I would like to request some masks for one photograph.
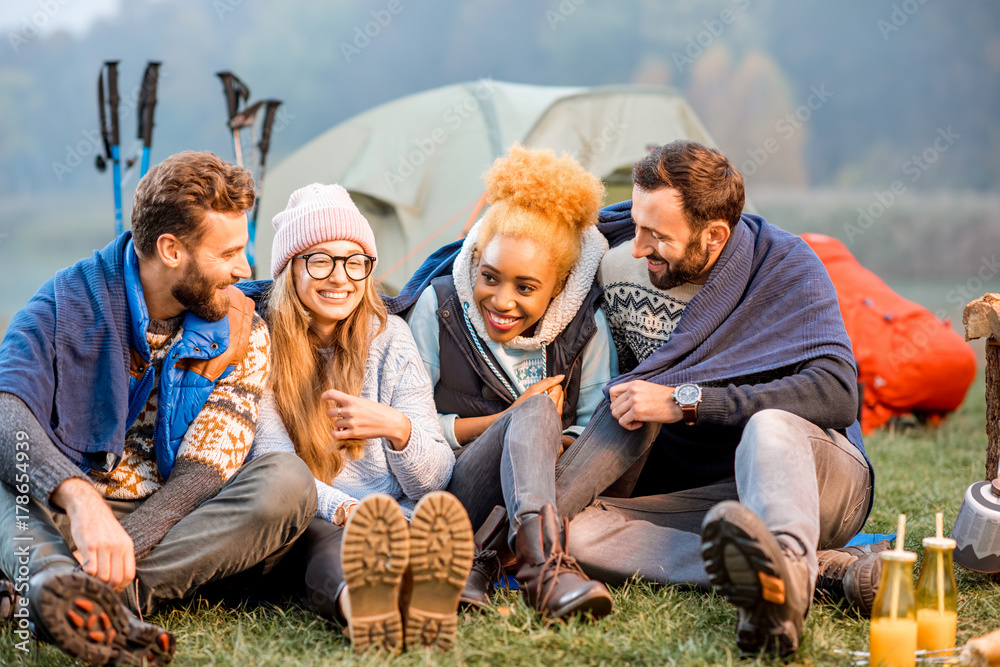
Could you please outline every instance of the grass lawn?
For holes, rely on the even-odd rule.
[[[615,612],[605,620],[546,626],[527,610],[516,592],[495,597],[496,610],[482,615],[462,614],[456,649],[446,654],[411,652],[392,659],[380,655],[355,656],[340,630],[292,603],[280,607],[252,604],[237,608],[214,606],[201,599],[151,617],[177,635],[178,649],[174,665],[325,665],[336,664],[367,665],[475,664],[492,665],[661,665],[783,664],[773,660],[750,658],[741,660],[735,645],[736,610],[717,595],[633,583],[615,591]],[[882,430],[866,440],[877,471],[875,507],[865,532],[893,533],[898,512],[908,513],[906,548],[920,552],[920,540],[933,532],[933,512],[944,511],[946,530],[953,524],[967,485],[984,477],[985,446],[983,382],[982,371],[963,408],[938,429],[925,430],[916,426]],[[802,645],[794,664],[833,665],[848,662],[833,649],[867,650],[868,622],[833,605],[817,603],[812,608]],[[956,567],[960,593],[959,642],[1000,627],[1000,587],[983,576]],[[9,629],[0,633],[0,664],[34,663],[34,646],[27,656],[14,649],[15,635]],[[57,665],[69,663],[56,649],[42,644],[38,652],[38,665]]]

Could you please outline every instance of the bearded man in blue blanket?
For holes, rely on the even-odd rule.
[[[871,609],[881,568],[873,549],[843,548],[864,524],[872,505],[874,476],[864,451],[858,422],[857,370],[833,286],[820,260],[801,239],[743,211],[745,200],[742,176],[722,153],[690,141],[678,141],[656,148],[633,167],[633,199],[602,210],[600,228],[611,244],[597,276],[606,296],[605,307],[622,373],[606,387],[611,413],[592,426],[607,440],[640,430],[659,429],[654,441],[621,481],[572,519],[569,531],[570,550],[591,577],[618,584],[635,575],[652,582],[714,588],[739,608],[738,645],[743,651],[789,654],[797,650],[814,592],[842,599],[864,611]]]

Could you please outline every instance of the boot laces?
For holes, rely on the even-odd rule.
[[[487,580],[491,584],[503,580],[504,576],[504,568],[498,552],[493,549],[487,549],[475,554],[473,561],[472,570],[480,573],[485,576]]]
[[[542,575],[539,577],[537,595],[540,599],[539,605],[545,608],[555,588],[561,574],[573,574],[588,579],[581,567],[573,556],[561,551],[557,553],[551,553],[542,565]],[[546,588],[543,596],[543,587]]]

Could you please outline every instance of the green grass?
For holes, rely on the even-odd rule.
[[[457,665],[676,665],[783,664],[778,661],[754,657],[741,659],[735,645],[736,610],[716,595],[672,588],[661,588],[635,582],[615,591],[615,613],[599,621],[546,625],[526,609],[516,593],[497,595],[494,610],[482,615],[466,613],[461,616],[456,649],[446,654],[411,652],[394,658],[354,655],[340,629],[294,604],[226,607],[198,599],[150,618],[175,633],[178,641],[177,665],[422,665],[426,664]],[[920,539],[933,532],[933,512],[944,511],[946,528],[952,526],[967,485],[984,477],[985,447],[983,382],[981,374],[962,409],[936,430],[904,425],[869,436],[867,445],[877,471],[877,497],[866,532],[894,533],[897,513],[908,514],[907,548],[920,552]],[[833,649],[867,650],[868,621],[835,605],[815,603],[807,623],[802,645],[793,664],[834,665],[846,663]],[[960,594],[959,641],[995,629],[1000,618],[1000,587],[986,577],[956,568]],[[0,632],[0,664],[33,663],[34,651],[26,656],[14,650],[15,635],[9,630]],[[39,665],[58,665],[69,663],[56,649],[44,645],[39,648]]]

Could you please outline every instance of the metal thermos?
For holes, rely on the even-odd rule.
[[[973,484],[968,488],[951,535],[957,544],[954,554],[954,561],[971,570],[987,573],[1000,573],[1000,477],[990,482],[984,481]]]

